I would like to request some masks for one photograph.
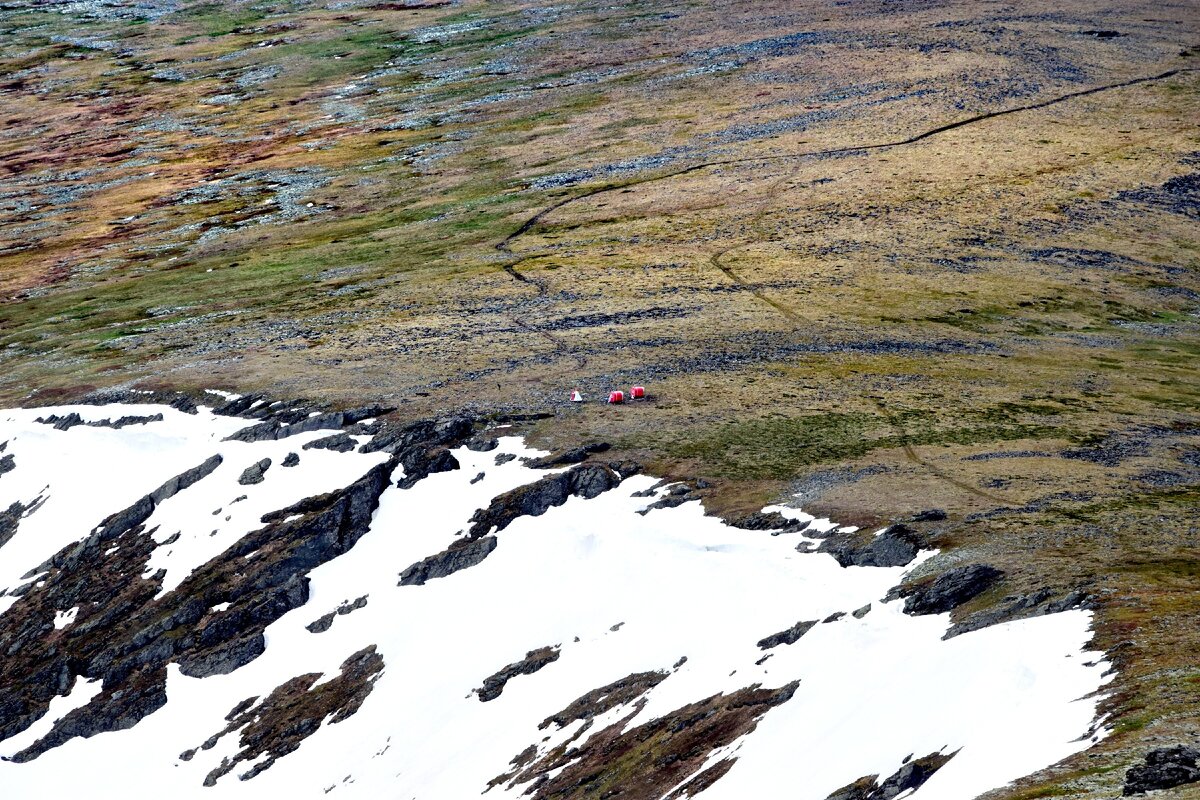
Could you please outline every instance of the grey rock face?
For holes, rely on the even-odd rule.
[[[407,489],[432,474],[460,469],[460,464],[449,450],[441,447],[431,449],[421,445],[416,445],[400,452],[399,460],[405,471],[405,476],[396,483],[399,488]]]
[[[270,467],[272,463],[271,458],[265,458],[246,468],[238,479],[238,483],[242,485],[254,485],[263,482],[265,473]]]
[[[818,623],[817,620],[799,622],[787,629],[758,640],[757,645],[760,649],[765,650],[781,645],[790,645],[794,643]]]
[[[1186,784],[1200,782],[1200,749],[1182,745],[1154,749],[1145,756],[1144,763],[1133,766],[1127,771],[1123,792],[1124,796],[1143,794],[1149,791],[1172,788]]]
[[[878,775],[865,776],[829,795],[827,800],[892,800],[900,795],[920,787],[938,770],[952,759],[955,754],[944,754],[935,752],[924,757],[907,762],[895,773],[881,783],[877,783]]]
[[[942,574],[930,584],[910,590],[905,601],[904,612],[913,615],[938,614],[950,611],[984,592],[1003,578],[1003,572],[989,565],[976,564],[951,570]]]
[[[766,513],[759,511],[728,523],[734,527],[746,530],[763,531],[770,531],[774,534],[781,534],[802,531],[808,527],[809,523],[789,519],[778,512]]]
[[[496,548],[497,540],[495,536],[484,536],[477,539],[464,538],[457,541],[445,550],[412,565],[401,573],[398,586],[422,585],[429,580],[444,577],[482,562]]]
[[[354,449],[357,445],[355,441],[347,434],[343,432],[318,439],[303,445],[302,449],[325,449],[344,453]]]
[[[481,702],[487,702],[500,696],[508,681],[517,676],[533,674],[559,658],[559,649],[555,647],[543,647],[528,652],[523,660],[508,665],[484,679],[483,687],[476,691]]]
[[[292,467],[297,466],[300,462],[298,454],[294,452],[289,452],[282,461],[281,464],[284,467]]]
[[[570,496],[575,495],[590,499],[618,485],[622,479],[618,473],[605,465],[588,464],[575,466],[565,472],[543,478],[531,484],[520,487],[495,497],[487,509],[478,510],[472,518],[471,537],[479,537],[493,530],[501,531],[520,516],[539,516],[552,507],[562,505]]]
[[[601,442],[585,445],[581,447],[529,461],[528,466],[535,468],[546,468],[581,463],[592,455],[604,452],[611,448],[610,444]]]
[[[902,523],[890,527],[883,533],[869,539],[865,545],[858,545],[853,535],[845,535],[833,536],[825,540],[817,550],[833,556],[842,567],[857,566],[886,567],[905,566],[917,556],[921,543],[918,535]]]

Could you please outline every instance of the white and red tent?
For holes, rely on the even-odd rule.
[[[581,392],[577,389],[572,391],[570,397],[570,401],[574,403],[579,403],[584,402],[584,398]]]

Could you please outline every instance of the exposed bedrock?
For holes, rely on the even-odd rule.
[[[601,442],[586,445],[576,448],[529,461],[527,465],[532,468],[550,468],[581,463],[592,455],[604,452],[612,448],[610,444]]]
[[[66,547],[42,566],[49,573],[0,619],[0,651],[6,655],[5,670],[0,676],[0,740],[16,734],[44,714],[53,696],[67,693],[77,677],[103,680],[103,691],[87,705],[62,718],[48,734],[19,755],[26,760],[75,736],[126,728],[163,705],[167,664],[175,661],[188,676],[227,674],[263,653],[265,627],[308,600],[308,571],[348,551],[366,530],[397,461],[393,457],[341,490],[307,499],[264,519],[264,527],[247,534],[232,547],[192,572],[178,587],[160,597],[162,573],[142,577],[155,543],[144,526],[157,504],[209,474],[221,462],[218,456],[168,482],[127,509],[111,516],[83,541]],[[54,628],[55,613],[76,607],[80,609],[73,623],[58,631]]]
[[[495,549],[498,539],[490,535],[477,538],[464,538],[457,540],[445,550],[430,556],[410,566],[401,573],[399,586],[422,585],[431,580],[445,577],[480,563]]]
[[[633,716],[643,707],[643,702],[634,702],[629,715],[585,738],[577,737],[537,757],[537,751],[525,751],[513,760],[514,772],[493,780],[493,785],[505,783],[512,785],[532,782],[526,793],[538,800],[619,796],[631,800],[656,800],[693,775],[693,788],[712,784],[728,771],[734,759],[718,762],[696,776],[714,752],[754,730],[763,714],[792,698],[800,682],[794,682],[777,689],[765,689],[756,684],[727,694],[716,694],[634,727],[627,727]],[[568,720],[581,718],[577,712],[564,711],[559,717]],[[582,734],[591,726],[585,724]]]
[[[913,615],[938,614],[949,612],[986,591],[1000,581],[1005,576],[1001,570],[986,564],[976,564],[948,570],[931,581],[897,587],[892,594],[893,599],[897,596],[905,598],[904,612]]]
[[[540,516],[550,508],[564,504],[571,495],[592,499],[616,486],[622,481],[622,475],[610,466],[598,464],[576,465],[568,470],[506,492],[493,499],[488,508],[478,510],[472,517],[472,525],[469,532],[472,537],[479,537],[494,530],[499,532],[521,516]]]
[[[248,780],[269,768],[281,757],[296,750],[305,739],[325,724],[336,724],[356,713],[371,691],[384,666],[382,658],[372,645],[353,654],[344,661],[337,676],[316,686],[321,673],[310,673],[296,677],[280,685],[258,704],[253,697],[238,705],[226,717],[229,723],[226,728],[203,743],[201,749],[211,749],[224,736],[240,730],[238,750],[234,756],[226,758],[205,777],[204,786],[212,786],[240,764],[254,764],[238,777]],[[190,760],[195,750],[184,753]]]
[[[272,413],[270,417],[255,425],[248,426],[228,436],[226,440],[250,442],[277,440],[307,432],[332,429],[337,430],[389,412],[390,408],[379,406],[370,406],[350,410],[313,413],[305,409],[290,409]],[[246,396],[215,409],[212,413],[230,416],[243,416],[254,402],[263,399],[253,396]]]
[[[821,543],[818,552],[827,553],[834,557],[842,567],[858,566],[885,567],[905,566],[915,559],[923,544],[921,537],[905,524],[895,524],[877,536],[856,534],[834,534]]]
[[[820,621],[811,620],[798,622],[789,628],[766,637],[757,642],[757,646],[764,651],[781,645],[792,645]]]
[[[243,471],[237,482],[242,485],[253,485],[261,483],[264,479],[265,473],[272,464],[271,458],[265,458],[248,467]]]
[[[945,754],[935,752],[921,758],[908,761],[892,775],[879,784],[877,775],[866,776],[836,791],[828,796],[827,800],[892,800],[904,793],[918,789],[935,773],[953,758],[955,753]]]
[[[507,665],[501,669],[484,679],[482,688],[475,690],[481,702],[488,702],[499,697],[510,680],[518,676],[533,674],[550,664],[558,660],[560,652],[558,647],[545,646],[528,652],[522,660]]]
[[[1151,791],[1173,788],[1187,784],[1200,782],[1200,749],[1183,745],[1154,749],[1145,756],[1144,763],[1135,765],[1127,771],[1123,791],[1124,796],[1138,795]]]

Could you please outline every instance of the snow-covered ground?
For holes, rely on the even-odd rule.
[[[912,755],[958,753],[911,797],[921,800],[966,800],[1086,748],[1107,663],[1087,649],[1091,613],[1077,610],[998,626],[944,640],[949,615],[912,617],[880,599],[901,580],[906,568],[841,567],[829,555],[797,552],[802,533],[775,535],[729,527],[694,503],[637,514],[659,496],[633,496],[657,483],[652,476],[636,476],[592,500],[576,497],[538,517],[522,517],[498,534],[498,547],[480,564],[422,585],[398,586],[399,572],[450,545],[494,496],[547,475],[521,460],[539,454],[509,435],[491,452],[455,449],[462,469],[432,475],[409,489],[387,488],[369,531],[349,552],[311,571],[310,600],[266,628],[266,653],[228,675],[191,679],[170,666],[167,704],[130,729],[71,740],[28,763],[0,762],[4,797],[345,797],[452,800],[479,796],[532,743],[543,753],[579,728],[538,730],[539,723],[585,693],[638,671],[668,670],[630,727],[720,692],[800,682],[793,699],[767,711],[754,730],[718,755],[735,754],[738,761],[701,797],[819,799],[866,774],[891,775]],[[0,509],[45,498],[0,550],[0,588],[17,588],[30,569],[173,476],[218,453],[225,459],[213,473],[159,506],[146,524],[158,544],[146,571],[166,570],[164,592],[253,529],[263,514],[350,484],[387,455],[300,449],[329,430],[260,443],[222,441],[249,421],[159,406],[82,407],[0,411],[0,437],[16,468],[0,477]],[[321,728],[252,780],[239,780],[248,762],[205,789],[204,776],[238,748],[236,733],[185,762],[179,757],[225,727],[225,716],[236,704],[308,671],[336,678],[343,659],[375,644],[386,666],[357,714]],[[513,677],[497,699],[484,703],[473,693],[489,675],[542,646],[560,646],[560,657],[534,674]],[[0,744],[0,756],[15,753],[49,730],[52,720],[89,701],[100,686],[80,678],[34,727]],[[115,428],[80,426],[62,432],[33,418],[75,411],[87,420],[162,413],[164,420]],[[803,620],[824,619],[838,611],[846,616],[816,626],[794,643],[773,648],[765,662],[757,641]],[[365,594],[369,602],[316,634],[306,629],[316,618]],[[242,470],[267,457],[273,461],[261,484],[239,485]],[[527,786],[493,788],[487,797],[519,797]],[[602,716],[591,733],[631,712],[626,706]],[[75,608],[55,618],[56,629],[74,624]],[[298,466],[280,466],[289,451],[301,454]],[[20,599],[3,596],[0,614]],[[518,458],[497,466],[501,452]]]

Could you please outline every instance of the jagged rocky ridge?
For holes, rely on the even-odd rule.
[[[27,564],[0,597],[0,780],[11,786],[38,785],[69,791],[74,777],[53,765],[99,748],[107,754],[96,768],[117,788],[131,775],[173,786],[177,794],[337,790],[374,796],[381,786],[435,799],[501,793],[539,797],[597,797],[619,789],[623,797],[746,796],[782,780],[776,735],[757,732],[764,719],[783,730],[847,709],[818,703],[864,653],[904,650],[922,675],[976,659],[1003,684],[990,641],[997,636],[1031,636],[1026,650],[1078,648],[1086,641],[1086,616],[1059,614],[1015,628],[988,628],[941,644],[947,623],[935,616],[1001,579],[985,564],[904,583],[904,569],[924,557],[920,519],[869,536],[786,509],[765,510],[728,526],[706,516],[691,494],[638,475],[637,465],[603,461],[603,445],[544,455],[488,430],[489,421],[460,417],[401,425],[373,419],[383,408],[344,413],[238,397],[213,410],[179,401],[152,407],[138,430],[195,430],[189,450],[154,457],[191,465],[105,517],[61,533],[58,549]],[[16,465],[1,483],[6,555],[33,559],[32,533],[64,517],[78,475],[109,476],[80,467],[100,447],[121,449],[121,428],[94,424],[104,409],[56,409],[81,421],[63,428],[33,422],[33,412],[12,412],[1,435]],[[894,760],[890,779],[854,782],[872,799],[919,787],[919,798],[956,795],[993,743],[952,741],[963,767],[921,768],[944,752],[945,736],[933,728],[882,745]],[[815,800],[854,780],[853,747],[813,741],[805,749],[841,753],[809,766]],[[79,447],[74,484],[45,483],[44,447]],[[1081,746],[1070,741],[1091,725],[1090,708],[1075,708],[1054,743],[1033,742],[1050,760]],[[466,731],[481,731],[470,764],[444,762]],[[919,688],[864,697],[862,709],[890,708]],[[1059,601],[1039,596],[1010,604],[1018,616]],[[1098,686],[1100,664],[1075,667],[1079,686]],[[941,712],[992,700],[950,693]],[[323,760],[324,743],[337,741],[348,765]],[[145,467],[133,481],[160,480],[162,471]],[[859,678],[889,686],[887,673]],[[1043,668],[1062,669],[1060,653]],[[913,750],[932,755],[902,763]]]

